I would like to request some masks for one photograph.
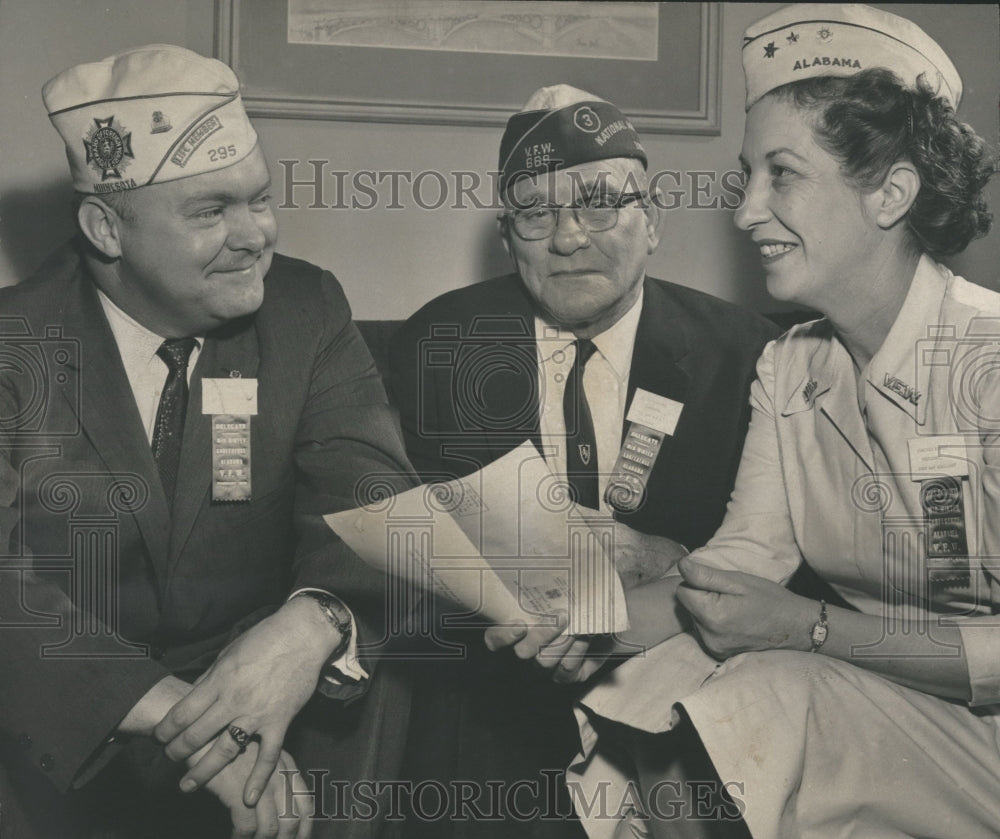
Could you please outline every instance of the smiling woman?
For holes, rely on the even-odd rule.
[[[744,147],[741,157],[747,176],[744,201],[735,216],[736,225],[752,234],[753,240],[760,248],[769,292],[777,299],[795,302],[821,312],[845,298],[845,287],[853,281],[868,284],[862,265],[881,241],[881,229],[872,219],[877,193],[863,195],[843,176],[841,164],[818,143],[809,114],[776,96],[770,96],[755,105],[748,114]]]
[[[844,176],[861,191],[876,190],[893,164],[907,158],[917,169],[922,185],[907,215],[906,224],[921,249],[936,258],[961,252],[973,239],[988,233],[991,220],[982,191],[993,171],[988,145],[969,126],[958,121],[953,108],[922,78],[914,90],[906,90],[892,72],[877,68],[850,78],[821,77],[781,87],[774,94],[814,116],[813,126],[818,142],[841,163]]]
[[[959,74],[943,51],[910,21],[863,6],[788,6],[748,28],[744,42],[748,113],[742,155],[747,195],[734,220],[758,245],[770,293],[820,311],[824,319],[795,327],[764,350],[751,393],[753,415],[733,495],[722,526],[708,544],[679,563],[679,575],[648,587],[628,603],[635,639],[671,639],[647,666],[637,660],[629,677],[645,684],[690,686],[671,699],[669,734],[629,742],[653,836],[827,837],[832,835],[995,836],[1000,819],[1000,715],[1000,636],[993,617],[1000,608],[1000,583],[992,558],[1000,554],[1000,394],[995,339],[1000,318],[1000,296],[953,275],[933,258],[958,252],[991,226],[982,193],[993,167],[984,142],[954,115],[962,94]],[[679,781],[715,782],[741,793],[716,820],[664,819],[656,807],[656,790]],[[830,593],[817,603],[784,587],[803,563],[816,573]],[[676,603],[703,652],[693,653],[677,635]],[[844,60],[810,60],[819,43]]]

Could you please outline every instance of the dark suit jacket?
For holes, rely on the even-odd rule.
[[[765,319],[703,293],[647,277],[628,384],[628,405],[638,387],[684,404],[675,433],[665,441],[649,481],[646,501],[636,513],[617,517],[639,531],[667,536],[693,549],[705,543],[719,525],[735,478],[749,416],[748,394],[759,352],[779,331]],[[409,456],[422,477],[428,481],[466,474],[496,459],[528,439],[540,442],[533,304],[517,275],[507,275],[442,295],[414,314],[395,338],[391,350],[391,379]],[[569,709],[569,691],[555,686],[508,654],[485,654],[480,633],[466,633],[467,660],[422,665],[413,714],[409,764],[414,775],[479,779],[532,779],[546,789],[539,770],[562,769],[576,746],[576,727]],[[524,836],[575,835],[572,825],[539,819],[519,826]],[[503,837],[503,826],[472,822],[454,826],[456,835]],[[441,825],[428,836],[446,836]],[[542,808],[552,797],[542,793]]]
[[[684,408],[674,435],[666,439],[650,479],[647,501],[639,511],[619,518],[640,531],[668,535],[693,549],[707,541],[720,523],[735,476],[749,414],[748,389],[761,348],[779,330],[764,318],[703,293],[647,277],[628,385],[628,404],[638,387],[683,403]],[[442,295],[416,312],[393,338],[390,358],[394,397],[400,412],[407,452],[418,472],[426,478],[467,474],[504,455],[529,438],[540,444],[533,303],[516,275],[508,275]]]
[[[383,640],[385,581],[342,544],[322,523],[321,514],[363,503],[363,476],[380,473],[400,490],[414,483],[376,368],[351,318],[348,302],[334,276],[302,261],[275,255],[260,311],[208,335],[193,373],[173,511],[163,491],[121,359],[92,282],[75,253],[68,253],[60,266],[0,292],[4,351],[0,371],[0,617],[6,628],[0,650],[0,752],[13,778],[47,775],[61,791],[78,785],[112,755],[101,744],[135,702],[168,672],[192,681],[232,637],[271,611],[298,587],[322,587],[339,595],[355,612],[361,645]],[[395,771],[409,703],[405,682],[387,666],[353,709],[328,700],[321,711],[302,714],[318,724],[296,736],[310,748],[298,755],[300,768],[333,768],[341,779]],[[231,370],[258,381],[259,412],[251,421],[253,501],[215,504],[210,493],[211,418],[201,413],[203,377],[229,377]],[[146,741],[126,750],[137,762],[157,762]],[[342,700],[361,695],[363,686],[341,689]],[[45,802],[41,785],[22,796]],[[315,753],[322,733],[328,755]],[[127,801],[128,790],[113,791]]]

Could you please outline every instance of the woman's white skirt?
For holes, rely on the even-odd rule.
[[[969,839],[1000,837],[1000,707],[970,709],[966,704],[939,699],[893,683],[860,668],[816,654],[780,651],[742,654],[720,664],[707,657],[689,636],[681,636],[648,651],[644,659],[631,661],[583,697],[577,711],[584,751],[567,776],[581,818],[593,838],[612,837],[630,804],[638,804],[651,817],[676,815],[676,809],[649,798],[652,783],[647,776],[641,790],[630,773],[636,750],[664,749],[672,740],[662,735],[676,724],[680,707],[694,725],[725,789],[733,799],[755,839],[820,839],[902,837]],[[647,738],[633,731],[621,738],[602,719],[650,733]],[[664,782],[659,793],[673,788]],[[648,754],[638,759],[648,766]]]

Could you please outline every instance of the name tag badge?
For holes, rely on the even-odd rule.
[[[638,388],[626,417],[629,423],[624,440],[605,490],[605,501],[612,509],[622,513],[633,513],[640,508],[644,499],[649,478],[666,436],[672,436],[683,408],[683,404]]]
[[[252,499],[251,460],[251,417],[257,414],[257,380],[234,377],[227,379],[202,379],[202,413],[212,416],[212,501],[231,502],[246,502]]]
[[[929,478],[943,475],[960,478],[969,476],[969,461],[966,453],[965,438],[961,435],[935,435],[927,437],[910,438],[908,442],[911,480],[919,482]]]
[[[227,378],[202,378],[202,414],[254,415],[258,414],[257,401],[257,379],[237,377]]]
[[[648,392],[642,389],[636,389],[626,420],[646,427],[662,434],[672,436],[684,406],[680,402]]]

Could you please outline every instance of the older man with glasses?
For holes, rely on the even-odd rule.
[[[472,473],[530,439],[544,454],[552,472],[565,479],[577,503],[618,522],[619,546],[635,547],[636,556],[619,556],[623,581],[633,597],[642,595],[636,584],[662,572],[681,554],[705,543],[719,525],[732,487],[749,416],[748,391],[756,358],[777,329],[761,317],[687,287],[645,276],[646,261],[660,243],[663,201],[649,190],[646,154],[631,123],[610,103],[579,89],[561,85],[539,89],[508,123],[500,148],[500,187],[505,208],[498,218],[500,235],[517,271],[443,294],[412,316],[393,342],[391,376],[410,458],[426,482]],[[421,663],[408,758],[412,778],[464,784],[468,805],[426,825],[427,837],[509,837],[511,819],[519,819],[518,837],[568,837],[581,835],[559,773],[579,748],[569,685],[591,676],[603,660],[581,654],[591,642],[492,628],[486,650],[480,630],[446,631],[435,625],[435,638],[465,645],[461,658]],[[653,573],[636,555],[654,556]],[[522,659],[537,658],[543,673]]]

